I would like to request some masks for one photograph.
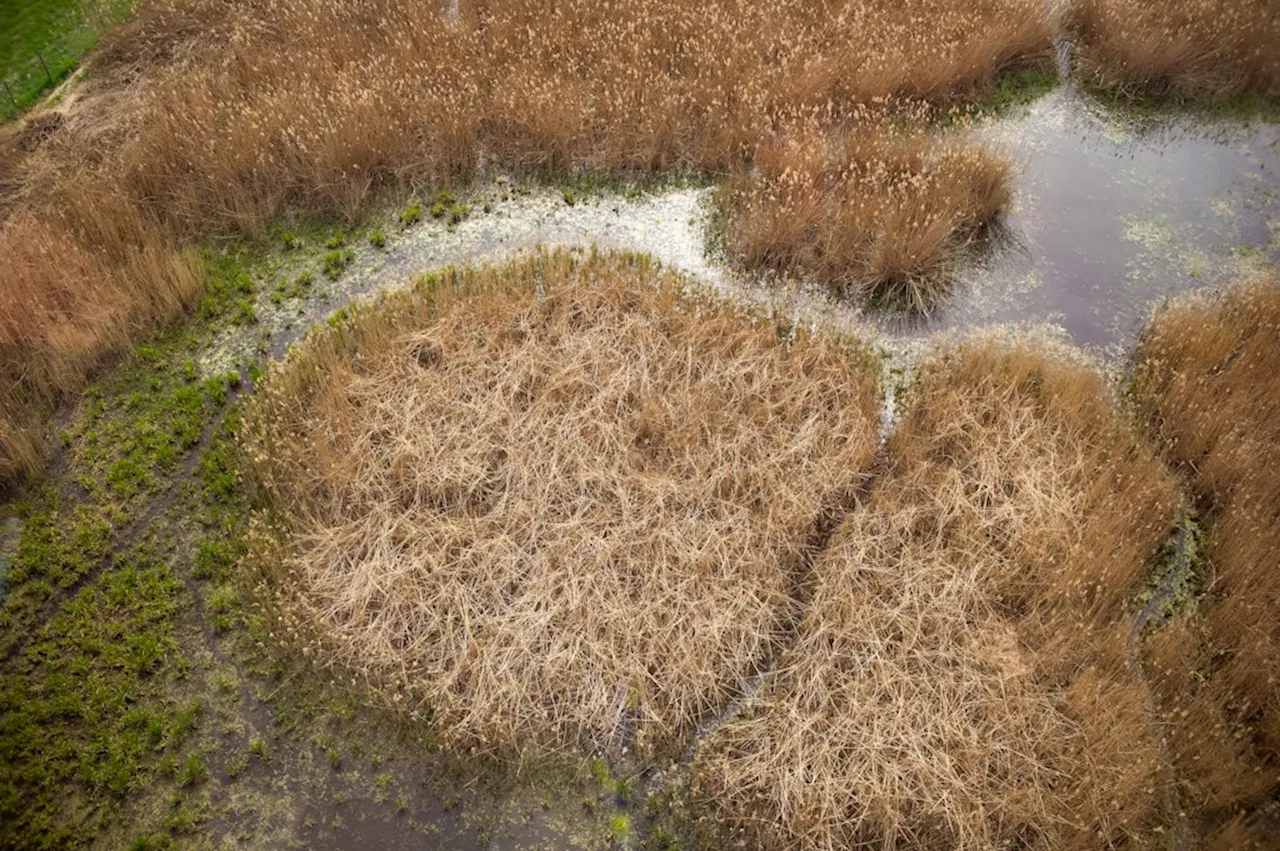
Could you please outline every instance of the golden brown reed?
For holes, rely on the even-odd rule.
[[[227,13],[227,21],[185,44],[191,59],[156,69],[136,118],[136,135],[123,152],[136,195],[159,200],[174,218],[200,229],[223,223],[252,229],[290,203],[328,212],[350,212],[375,186],[471,176],[480,160],[531,168],[660,169],[681,166],[719,172],[749,160],[767,134],[803,120],[833,127],[861,119],[863,108],[893,101],[947,102],[968,95],[1013,62],[1035,61],[1049,51],[1049,25],[1037,0],[806,2],[633,0],[608,6],[589,0],[460,3],[456,21],[442,14],[437,3],[411,0],[272,0]],[[198,14],[213,0],[166,0],[118,37],[123,46],[138,32],[155,42],[159,9],[177,19]]]
[[[981,143],[951,134],[939,139],[929,132],[870,121],[859,129],[841,134],[794,133],[760,149],[754,159],[758,173],[736,175],[720,190],[719,207],[725,219],[726,246],[732,259],[746,266],[802,275],[842,292],[865,295],[928,312],[945,292],[946,277],[940,269],[1009,203],[1013,168],[1008,157]]]
[[[450,745],[504,753],[570,744],[616,753],[625,746],[646,754],[678,748],[697,722],[718,711],[776,649],[795,620],[810,538],[821,513],[848,501],[875,455],[879,398],[875,361],[857,345],[803,332],[784,340],[774,323],[682,289],[682,282],[641,257],[592,255],[578,263],[559,252],[480,271],[451,272],[392,306],[374,308],[311,341],[271,374],[249,405],[246,451],[288,531],[286,554],[274,577],[284,619],[306,651],[370,676],[385,693],[427,710]]]
[[[86,249],[70,232],[23,214],[10,219],[0,239],[0,255],[4,255],[4,309],[0,311],[0,447],[0,482],[38,467],[42,458],[43,415],[58,402],[63,392],[80,387],[85,377],[106,351],[121,350],[145,331],[180,314],[198,298],[204,285],[199,266],[191,252],[173,252],[152,240],[137,246],[128,246],[114,259]]]
[[[1166,94],[1181,98],[1221,99],[1243,92],[1280,96],[1280,53],[1274,48],[1280,41],[1280,5],[1274,0],[1166,0],[1152,3],[1145,0],[1070,0],[1068,16],[1079,39],[1079,64],[1092,83],[1127,95]]]
[[[906,99],[945,103],[970,95],[1010,64],[1037,61],[1049,53],[1049,27],[1040,0],[859,0],[855,2],[631,0],[609,6],[592,0],[457,3],[456,17],[438,0],[269,0],[231,5],[217,0],[154,0],[104,41],[86,92],[63,127],[15,166],[10,147],[0,143],[0,208],[34,207],[43,241],[76,242],[78,252],[106,259],[104,268],[78,288],[94,304],[114,288],[121,255],[139,243],[172,245],[209,232],[257,231],[286,208],[351,217],[377,194],[472,178],[481,164],[526,170],[694,168],[716,173],[745,167],[762,141],[797,123],[825,128],[852,127]],[[901,246],[890,228],[875,226],[879,262],[901,277],[936,262],[937,245],[962,241],[978,210],[960,211],[957,235],[941,232],[956,215],[948,209],[927,225],[908,214]],[[10,434],[42,398],[76,388],[82,373],[65,365],[95,360],[52,348],[46,353],[64,364],[29,371],[25,360],[0,360],[0,373],[12,386],[0,413]],[[171,271],[155,263],[128,273],[139,291],[185,289],[163,277]],[[17,304],[29,288],[0,266],[0,304]],[[20,250],[28,232],[0,224],[0,257]],[[886,207],[903,207],[893,187],[863,182]],[[129,335],[103,329],[100,353],[121,346]],[[33,387],[27,373],[67,379]],[[6,441],[4,467],[22,465]],[[840,232],[842,243],[864,238]]]
[[[763,849],[919,848],[927,849],[1136,847],[1163,817],[1159,751],[1149,732],[1143,687],[1126,665],[1123,602],[1142,582],[1147,562],[1169,530],[1177,496],[1175,482],[1152,452],[1137,442],[1113,411],[1107,386],[1092,370],[1026,349],[970,342],[929,366],[912,391],[903,421],[890,439],[888,469],[869,500],[851,514],[815,567],[815,592],[798,634],[742,717],[723,726],[706,742],[695,763],[695,788],[732,836]]]
[[[1167,717],[1176,763],[1186,786],[1185,798],[1207,824],[1260,842],[1266,834],[1247,814],[1280,792],[1280,548],[1275,535],[1280,526],[1280,279],[1273,273],[1240,283],[1214,299],[1186,300],[1155,317],[1139,346],[1135,396],[1167,455],[1184,470],[1210,513],[1207,608],[1201,617],[1186,617],[1154,636],[1149,646],[1150,668]]]

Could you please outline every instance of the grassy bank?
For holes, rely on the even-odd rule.
[[[8,87],[0,87],[0,122],[12,119],[22,110],[38,100],[42,94],[73,71],[106,29],[128,17],[133,7],[131,0],[3,0],[0,4],[0,18],[5,24],[0,30],[0,78]]]

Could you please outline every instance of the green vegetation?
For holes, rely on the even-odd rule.
[[[205,264],[207,288],[198,308],[203,319],[210,320],[243,314],[243,301],[255,295],[257,287],[251,275],[243,267],[252,255],[244,245],[237,244],[218,252],[205,250],[202,254]]]
[[[330,249],[338,249],[345,245],[347,236],[345,230],[341,227],[336,229],[324,243],[325,248]]]
[[[399,215],[399,219],[403,227],[407,227],[415,223],[420,220],[422,213],[422,204],[420,200],[414,198]]]
[[[200,703],[180,700],[187,663],[174,634],[178,610],[191,604],[170,563],[151,545],[141,545],[117,557],[100,581],[79,591],[34,636],[14,661],[6,665],[0,697],[0,845],[59,848],[77,845],[97,833],[113,801],[158,779],[160,758],[179,749],[199,719]],[[67,816],[78,811],[85,814],[80,822]]]
[[[110,0],[92,5],[93,13],[86,13],[84,5],[76,0],[0,0],[0,79],[8,84],[9,92],[0,87],[0,121],[12,118],[18,110],[32,104],[54,82],[61,80],[77,67],[82,56],[92,48],[102,30],[131,13],[132,0]]]
[[[1057,88],[1061,81],[1055,71],[1031,67],[1013,70],[1001,75],[992,87],[985,91],[975,107],[976,111],[981,114],[999,114],[1013,107],[1033,102]]]
[[[625,813],[619,813],[610,817],[609,822],[609,832],[614,842],[620,843],[628,841],[631,837],[633,832],[632,824],[630,816]]]
[[[1134,91],[1105,88],[1089,77],[1082,77],[1077,80],[1078,87],[1089,96],[1141,126],[1189,116],[1200,121],[1259,121],[1269,123],[1280,123],[1280,96],[1245,90],[1214,99],[1185,99],[1168,92]]]
[[[324,274],[331,279],[337,279],[354,258],[354,252],[349,249],[344,250],[336,249],[327,252],[324,256],[322,263]]]
[[[170,501],[190,457],[240,381],[237,374],[201,377],[192,354],[214,327],[206,323],[138,346],[128,360],[89,391],[63,438],[68,456],[66,479],[76,490],[48,485],[9,507],[24,523],[6,578],[7,591],[0,614],[0,847],[78,848],[108,831],[122,803],[166,784],[195,786],[210,776],[204,756],[188,747],[206,712],[192,675],[190,640],[183,637],[196,602],[183,574],[221,581],[205,602],[227,630],[246,617],[226,582],[239,549],[235,541],[245,504],[236,487],[229,432],[213,443],[195,468],[201,487],[187,500]],[[232,255],[208,255],[212,286],[203,313],[223,317],[253,281]],[[178,805],[133,847],[162,847],[163,837],[191,831],[195,816]],[[196,519],[205,531],[194,546],[174,546],[191,538],[183,526]]]

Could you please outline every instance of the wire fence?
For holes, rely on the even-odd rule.
[[[67,19],[69,26],[26,59],[10,64],[0,78],[0,122],[12,120],[75,70],[83,57],[96,43],[101,33],[131,14],[132,3],[118,0],[98,0],[98,2],[82,2],[75,5]]]

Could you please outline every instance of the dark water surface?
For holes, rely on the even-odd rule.
[[[1147,128],[1127,127],[1086,101],[1062,89],[1035,103],[1024,116],[992,126],[989,135],[1014,151],[1022,167],[1017,200],[1008,221],[1008,237],[978,266],[964,271],[951,298],[926,325],[927,329],[971,327],[994,323],[1047,323],[1061,327],[1077,345],[1126,346],[1140,331],[1152,307],[1171,296],[1204,286],[1220,285],[1276,259],[1280,224],[1280,125],[1209,125],[1188,119],[1172,120]]]

